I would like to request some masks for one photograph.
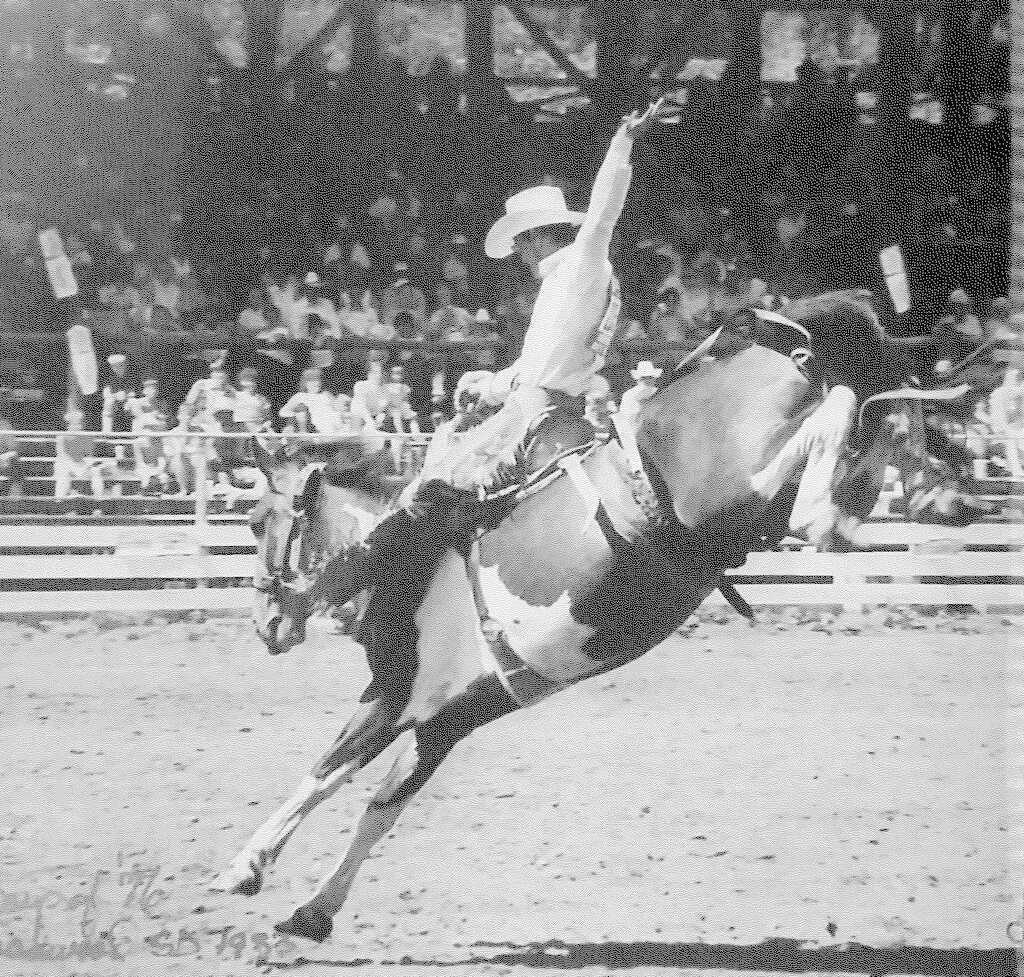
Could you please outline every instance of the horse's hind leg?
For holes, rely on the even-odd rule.
[[[520,707],[507,695],[496,676],[489,675],[478,680],[466,691],[451,701],[435,716],[415,728],[415,737],[400,754],[386,779],[372,799],[359,821],[350,847],[331,875],[323,882],[310,900],[296,909],[291,917],[275,926],[279,931],[321,942],[330,935],[333,917],[343,905],[359,870],[374,845],[390,831],[407,802],[427,781],[456,743],[476,728]]]
[[[330,750],[301,782],[293,795],[269,818],[211,887],[214,892],[233,892],[249,896],[256,894],[262,886],[264,869],[274,862],[290,836],[306,816],[392,743],[398,734],[395,724],[401,709],[378,700],[360,706]]]

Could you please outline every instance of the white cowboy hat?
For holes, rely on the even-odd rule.
[[[316,271],[310,271],[304,276],[303,283],[308,286],[315,287],[320,285],[321,281],[320,277]]]
[[[631,370],[631,375],[634,379],[638,380],[646,378],[656,379],[662,376],[663,371],[660,367],[655,367],[651,361],[641,361],[634,370]]]
[[[569,210],[561,189],[555,186],[541,185],[523,191],[509,198],[505,206],[506,213],[497,220],[488,233],[485,240],[485,254],[494,259],[502,259],[512,254],[514,238],[525,231],[556,224],[570,224],[578,226],[584,221],[585,214]]]
[[[475,313],[474,320],[477,324],[486,325],[495,324],[495,320],[491,316],[489,312],[486,308],[481,308]]]

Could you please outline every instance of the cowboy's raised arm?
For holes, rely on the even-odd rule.
[[[624,117],[620,126],[611,141],[610,146],[595,178],[587,212],[576,238],[577,245],[605,256],[613,233],[629,192],[633,169],[630,161],[633,146],[653,124],[664,119],[668,113],[664,98],[650,105],[643,114],[634,112]]]

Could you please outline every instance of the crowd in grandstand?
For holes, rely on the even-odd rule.
[[[448,142],[455,159],[393,158],[322,198],[302,199],[271,179],[227,199],[200,199],[167,214],[145,205],[122,217],[66,211],[56,223],[80,289],[75,300],[56,302],[39,256],[39,221],[24,218],[13,199],[0,208],[0,319],[9,331],[30,331],[82,322],[91,329],[101,369],[97,392],[67,404],[58,492],[83,479],[100,491],[89,432],[132,432],[138,435],[112,462],[135,470],[146,491],[179,493],[194,490],[189,433],[254,431],[260,427],[343,435],[372,428],[395,433],[428,433],[452,411],[451,392],[464,371],[500,368],[515,359],[538,285],[516,260],[496,264],[483,257],[482,234],[500,206],[503,189],[487,194],[459,182],[476,164]],[[821,98],[797,96],[822,82],[802,77],[786,118],[747,119],[700,167],[692,159],[721,127],[692,116],[684,135],[669,133],[644,161],[620,227],[614,263],[622,282],[623,317],[605,369],[606,386],[591,393],[590,411],[600,419],[631,384],[641,361],[662,370],[697,347],[710,331],[705,308],[723,282],[755,303],[783,310],[788,297],[845,287],[871,287],[887,303],[878,264],[877,212],[886,199],[869,160],[850,134],[857,112],[821,115]],[[921,144],[915,166],[913,213],[919,216],[902,243],[915,290],[912,313],[886,325],[918,336],[912,351],[924,375],[974,357],[976,374],[989,389],[1018,385],[991,350],[1021,337],[1024,310],[1012,309],[1005,293],[1009,210],[1000,166],[965,168],[937,146]],[[227,440],[210,458],[211,477],[227,497],[236,491],[237,449]],[[572,167],[546,175],[579,204],[585,201],[588,178]],[[0,441],[0,464],[11,468],[10,448]],[[813,153],[804,144],[812,131],[822,139]],[[535,172],[510,178],[521,185],[537,180]],[[27,384],[0,374],[0,388]],[[151,437],[168,430],[182,433],[180,440]]]

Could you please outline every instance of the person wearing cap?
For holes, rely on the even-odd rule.
[[[632,472],[638,475],[642,470],[642,464],[636,437],[640,414],[643,407],[659,390],[657,382],[664,372],[650,360],[640,362],[630,373],[636,384],[624,392],[620,400],[619,408],[612,420]]]
[[[337,433],[339,427],[338,410],[335,397],[323,388],[323,370],[318,367],[311,367],[303,371],[300,382],[300,389],[281,409],[279,413],[282,418],[294,421],[300,430],[319,434],[328,434]]]
[[[99,381],[103,399],[102,418],[102,433],[130,431],[131,419],[127,406],[130,399],[137,396],[138,386],[134,373],[131,368],[126,354],[122,351],[117,350],[108,355]]]

